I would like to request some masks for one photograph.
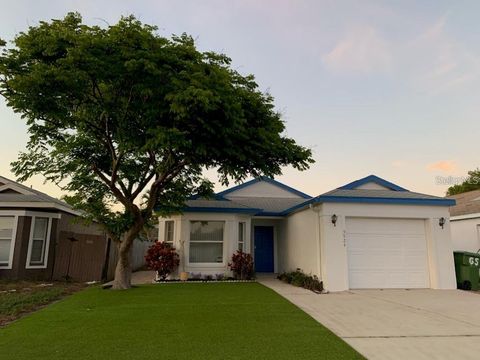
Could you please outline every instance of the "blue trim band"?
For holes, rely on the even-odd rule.
[[[285,190],[291,193],[306,199],[311,199],[311,196],[293,188],[289,186],[279,182],[271,178],[265,177],[260,177],[246,182],[225,190],[216,194],[222,197],[225,195],[233,192],[247,187],[261,181],[267,182]]]
[[[249,208],[228,208],[208,207],[187,207],[183,209],[183,212],[202,212],[223,213],[245,213],[256,214],[262,211],[261,209]]]
[[[280,214],[284,216],[289,214],[293,211],[297,210],[312,204],[333,202],[338,203],[360,203],[393,204],[413,205],[434,206],[453,206],[456,204],[455,200],[449,199],[422,199],[400,198],[389,198],[357,197],[328,196],[327,196],[320,196],[285,210]]]
[[[341,189],[345,189],[350,190],[355,189],[360,186],[371,182],[375,183],[379,185],[395,191],[408,191],[408,190],[388,181],[374,175],[371,175],[366,177],[352,182],[345,185],[341,187],[338,188]]]

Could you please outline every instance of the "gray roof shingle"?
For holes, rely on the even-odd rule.
[[[0,175],[1,183],[6,185],[11,184],[23,190],[29,194],[25,194],[11,191],[0,193],[0,208],[2,202],[5,203],[51,203],[54,207],[56,206],[73,213],[77,213],[70,205],[58,199],[48,195],[44,193],[34,189],[26,186],[20,183],[6,178]]]
[[[350,190],[342,189],[336,189],[320,195],[321,196],[353,197],[379,198],[398,199],[426,199],[430,200],[437,199],[445,199],[440,197],[429,195],[408,191],[377,190],[363,189],[354,189]]]
[[[450,208],[450,215],[453,216],[466,215],[471,214],[480,213],[480,190],[476,190],[468,192],[450,196],[447,198],[456,200],[456,205]]]

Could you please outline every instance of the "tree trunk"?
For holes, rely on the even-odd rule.
[[[131,288],[131,280],[132,268],[130,260],[130,252],[134,241],[137,237],[144,225],[143,219],[140,219],[133,227],[124,234],[123,240],[118,245],[118,257],[112,289],[118,290],[122,290]]]
[[[132,269],[130,259],[130,252],[131,246],[126,246],[123,242],[118,245],[118,258],[115,271],[115,275],[112,287],[112,289],[119,290],[123,290],[131,288],[131,279]]]

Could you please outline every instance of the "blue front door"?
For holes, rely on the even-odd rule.
[[[273,246],[274,242],[273,233],[273,226],[254,226],[254,243],[255,247],[254,251],[255,269],[256,272],[274,272],[274,250]]]

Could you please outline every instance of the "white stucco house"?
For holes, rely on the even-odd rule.
[[[450,208],[451,224],[452,242],[454,250],[471,252],[476,253],[480,250],[480,189],[448,197],[456,201],[456,205]]]
[[[238,248],[253,255],[257,272],[275,272],[292,271],[300,267],[304,272],[317,275],[324,283],[324,287],[331,292],[359,288],[418,288],[455,289],[456,285],[450,232],[449,207],[454,204],[453,200],[412,192],[376,176],[371,175],[315,197],[310,196],[274,180],[266,178],[256,179],[218,193],[214,199],[194,198],[188,201],[183,213],[172,217],[159,219],[159,240],[172,243],[180,254],[181,263],[180,270],[192,273],[213,274],[227,272],[231,256]]]

